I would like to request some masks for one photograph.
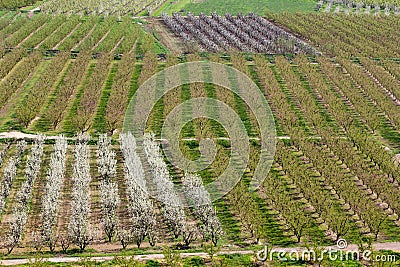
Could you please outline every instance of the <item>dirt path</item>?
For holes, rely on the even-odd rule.
[[[28,134],[20,132],[14,131],[12,132],[1,132],[0,135],[0,139],[33,139],[37,138],[37,135],[33,134]],[[46,136],[46,139],[56,139],[59,137],[57,136]]]
[[[75,257],[57,257],[53,258],[48,258],[43,260],[53,263],[71,263],[78,262],[83,258]],[[25,264],[29,264],[29,259],[15,259],[11,260],[4,260],[0,261],[0,266],[9,266]],[[159,260],[164,258],[164,254],[149,254],[147,255],[137,255],[133,257],[137,260],[143,261],[152,260]],[[196,256],[204,258],[208,257],[208,254],[199,252],[200,253],[182,253],[180,254],[182,258],[192,257]],[[90,258],[92,261],[101,262],[113,260],[115,256],[107,256],[105,257],[92,257]],[[224,252],[217,253],[220,255],[227,254],[250,254],[255,253],[252,251],[228,251]],[[35,259],[30,260],[33,262]]]
[[[150,23],[150,27],[159,35],[161,40],[160,41],[167,47],[168,47],[173,54],[182,54],[184,49],[183,50],[183,45],[181,41],[177,38],[174,35],[168,28],[164,26],[162,20],[160,19],[149,19]]]
[[[387,250],[399,252],[400,250],[400,242],[393,242],[389,243],[377,243],[373,245],[374,250]],[[44,261],[54,263],[69,263],[78,262],[83,259],[79,257],[56,257],[44,259]],[[145,255],[135,255],[134,258],[139,261],[156,260],[160,260],[164,258],[164,254],[149,254]],[[1,260],[0,265],[5,266],[11,266],[24,264],[28,264],[30,261],[29,259],[13,259],[11,260]],[[242,254],[242,255],[253,254],[255,253],[255,251],[249,250],[237,251],[221,251],[216,255]],[[193,257],[197,256],[203,258],[209,258],[208,254],[203,252],[198,252],[194,253],[181,253],[180,255],[182,258]],[[296,248],[274,248],[274,250],[281,252],[291,252],[295,251],[300,252],[306,249],[298,247]],[[114,256],[107,256],[103,257],[92,257],[89,259],[93,261],[100,262],[109,261],[114,259]],[[358,247],[355,245],[351,244],[343,251],[357,251]],[[326,247],[326,249],[337,249],[333,247]],[[32,263],[35,259],[31,259]]]

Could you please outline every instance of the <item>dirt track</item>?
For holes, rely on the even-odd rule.
[[[54,258],[48,258],[43,260],[45,261],[55,263],[69,263],[78,262],[82,259],[78,257],[56,257]],[[30,263],[29,259],[15,259],[11,260],[1,260],[0,263],[1,266],[9,266],[25,264]],[[165,255],[161,254],[150,254],[146,255],[137,255],[133,257],[136,259],[142,261],[163,259]],[[180,254],[183,258],[196,256],[204,258],[208,257],[208,253],[182,253]],[[92,261],[101,262],[113,260],[115,258],[112,256],[105,257],[94,257],[90,258]],[[217,253],[221,255],[226,254],[251,254],[255,252],[251,251],[227,251],[224,252]],[[32,263],[34,260],[32,258]]]
[[[379,243],[373,244],[373,248],[378,251],[383,250],[389,250],[397,252],[400,252],[400,242],[393,242],[389,243]],[[44,261],[55,263],[69,263],[78,262],[83,258],[75,257],[56,257],[44,259]],[[9,266],[25,264],[31,263],[29,259],[15,259],[11,260],[0,260],[0,266]],[[146,255],[138,255],[134,256],[134,258],[141,261],[154,260],[159,260],[164,258],[164,254],[148,254]],[[244,255],[249,254],[253,254],[256,252],[249,250],[245,250],[243,251],[222,251],[218,253],[218,255],[231,254],[240,254]],[[197,252],[199,253],[182,253],[180,254],[182,258],[193,257],[195,256],[203,258],[207,258],[209,254],[205,253]],[[114,259],[114,256],[109,256],[105,257],[91,257],[90,260],[98,262],[110,261]],[[304,248],[274,248],[274,250],[281,251],[291,252],[292,251],[304,251]],[[344,251],[357,251],[357,245],[350,244]],[[333,246],[326,248],[338,249]],[[33,258],[31,262],[35,261]]]

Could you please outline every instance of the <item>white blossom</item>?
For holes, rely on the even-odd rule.
[[[188,225],[181,200],[179,196],[176,192],[165,162],[164,161],[158,145],[154,139],[154,134],[145,134],[143,143],[146,156],[153,174],[153,183],[156,187],[157,197],[162,205],[163,216],[169,225],[171,227],[176,238],[181,235],[184,240],[185,244],[187,247],[196,237],[195,233],[196,231],[195,227]]]
[[[6,199],[10,193],[11,187],[16,175],[16,169],[19,164],[21,160],[22,155],[25,150],[27,145],[25,141],[24,140],[17,142],[17,153],[10,160],[7,165],[4,169],[2,181],[0,185],[0,214],[3,210],[5,205]]]
[[[0,167],[2,164],[4,159],[7,152],[11,146],[11,143],[7,143],[0,153]]]
[[[127,188],[128,204],[128,210],[132,226],[131,229],[131,234],[134,238],[138,247],[140,247],[141,242],[147,237],[151,245],[155,245],[156,236],[155,232],[156,220],[152,202],[149,197],[143,167],[139,157],[136,151],[136,142],[134,136],[130,133],[126,134],[121,134],[121,149],[123,153],[125,161],[125,179]],[[127,235],[120,235],[120,241],[124,247],[122,236],[126,239]]]
[[[45,191],[42,200],[42,211],[41,215],[42,221],[42,240],[46,246],[48,246],[52,252],[53,251],[57,242],[56,227],[60,204],[61,188],[63,183],[66,159],[67,145],[67,140],[61,135],[56,141],[53,152],[50,159],[50,165],[46,180]]]
[[[216,245],[218,240],[222,234],[222,230],[220,222],[216,214],[215,209],[212,204],[209,192],[205,188],[202,182],[200,177],[197,175],[188,173],[186,174],[183,182],[185,195],[189,203],[193,208],[196,216],[199,218],[202,223],[201,229],[204,237],[206,240],[209,239]]]
[[[72,179],[73,185],[72,190],[71,213],[70,222],[68,228],[70,237],[73,243],[77,245],[82,251],[94,239],[93,232],[89,225],[88,219],[90,212],[90,206],[89,185],[91,181],[90,168],[89,162],[90,154],[89,148],[87,143],[89,139],[89,136],[84,134],[78,134],[77,140],[74,152],[74,162]]]
[[[43,150],[44,136],[40,135],[35,141],[31,149],[31,154],[28,158],[26,165],[25,171],[25,175],[26,179],[17,193],[16,198],[17,203],[13,210],[13,212],[11,220],[9,233],[7,237],[6,244],[9,253],[11,253],[15,246],[18,245],[21,240],[25,227],[30,208],[28,203],[31,198],[33,186],[39,172],[42,160]],[[21,149],[25,146],[22,143],[20,147]]]
[[[118,185],[112,180],[115,176],[116,172],[116,163],[115,154],[111,148],[111,139],[104,135],[100,135],[98,144],[97,157],[98,172],[100,173],[101,177],[100,188],[100,192],[102,212],[102,219],[103,229],[107,237],[109,242],[111,242],[112,238],[115,234],[117,229],[118,221],[116,213],[117,208],[120,202],[120,199],[118,193]]]
[[[98,172],[99,172],[103,180],[107,180],[108,181],[115,177],[116,171],[116,164],[117,162],[115,158],[115,154],[111,149],[111,139],[107,137],[107,135],[103,134],[105,135],[100,135],[98,144],[97,157]]]
[[[16,246],[20,243],[24,229],[27,219],[27,212],[23,209],[21,210],[17,208],[15,208],[13,212],[12,219],[10,226],[9,232],[6,238],[6,245],[8,252],[9,255],[15,247]]]

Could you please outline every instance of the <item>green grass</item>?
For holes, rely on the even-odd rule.
[[[87,85],[93,72],[96,65],[96,63],[91,63],[89,67],[88,73],[86,74],[84,78],[84,82],[80,87],[78,92],[72,104],[72,107],[68,110],[68,114],[60,124],[63,125],[62,128],[64,132],[67,136],[74,136],[75,134],[75,130],[73,125],[72,124],[71,120],[76,114],[82,96],[83,96],[85,88]]]
[[[249,68],[252,80],[254,81],[260,90],[263,95],[265,94],[263,90],[263,86],[254,67],[255,66],[249,66]],[[275,125],[277,136],[285,136],[286,134],[283,129],[276,117],[275,113],[273,113]],[[270,104],[271,104],[270,100],[269,103]]]
[[[170,15],[174,12],[177,12],[184,8],[186,5],[190,4],[191,0],[172,0],[167,1],[157,10],[152,14],[150,15],[155,16],[159,16],[163,13],[166,13]]]
[[[317,2],[313,0],[250,0],[246,1],[238,0],[227,0],[223,1],[219,0],[206,0],[201,3],[190,3],[190,0],[181,0],[179,1],[168,1],[158,10],[151,15],[158,16],[162,13],[172,14],[174,12],[185,11],[185,12],[189,11],[195,14],[203,13],[208,14],[215,12],[222,15],[226,13],[236,14],[240,13],[245,14],[253,12],[259,15],[264,15],[268,12],[314,12]]]
[[[306,119],[302,113],[299,109],[294,103],[289,93],[285,83],[279,72],[279,71],[275,65],[274,64],[271,68],[274,74],[276,79],[280,85],[281,89],[285,94],[287,98],[287,101],[291,104],[293,111],[298,117],[299,123],[306,133],[312,134],[310,127],[306,124]]]
[[[36,132],[44,132],[49,131],[50,125],[49,121],[45,118],[45,114],[50,106],[52,104],[56,97],[58,92],[59,92],[60,86],[62,84],[67,73],[70,68],[71,60],[70,60],[68,61],[67,61],[61,76],[59,80],[56,83],[55,89],[53,91],[45,102],[44,105],[45,105],[38,115],[40,118],[29,127],[31,131]]]
[[[225,137],[228,135],[227,134],[225,130],[221,124],[215,120],[211,119],[210,122],[211,128],[216,137]],[[207,98],[212,99],[217,99],[216,92],[216,90],[214,84],[206,83],[204,85],[207,94]],[[218,106],[213,106],[213,102],[209,100],[207,108],[207,112],[209,112],[209,116],[213,115],[214,114],[218,114],[219,112]]]
[[[104,133],[105,131],[105,118],[107,106],[107,102],[111,92],[113,81],[114,83],[114,78],[117,72],[118,66],[118,65],[114,62],[111,68],[111,70],[108,76],[105,87],[102,93],[102,94],[94,120],[92,128],[92,131],[96,132],[96,134]]]
[[[2,20],[6,19],[10,19],[16,16],[17,13],[13,11],[3,11],[5,10],[1,11],[1,14]]]
[[[253,131],[253,126],[251,123],[250,118],[248,113],[247,115],[246,104],[239,96],[240,92],[240,88],[239,83],[233,69],[226,67],[226,68],[228,79],[230,83],[230,87],[234,92],[235,110],[243,123],[248,135],[251,136],[255,136],[254,132]]]
[[[25,131],[25,129],[21,126],[17,120],[15,113],[17,108],[23,103],[23,101],[27,96],[32,88],[35,84],[40,78],[42,74],[46,69],[49,64],[49,61],[45,61],[43,60],[38,66],[31,76],[31,77],[23,86],[23,88],[19,93],[18,90],[11,95],[8,103],[9,107],[5,113],[1,114],[0,121],[0,131],[4,131],[15,130]]]
[[[160,64],[158,68],[159,75],[157,75],[156,84],[155,96],[154,97],[158,100],[156,104],[153,108],[152,115],[151,127],[152,131],[157,135],[155,136],[160,136],[161,134],[162,129],[164,121],[164,101],[162,95],[164,92],[165,74],[166,73],[162,72],[165,66]]]
[[[329,110],[326,110],[324,106],[323,107],[323,102],[318,101],[318,100],[314,92],[315,88],[313,88],[309,85],[308,81],[304,75],[299,71],[297,66],[293,65],[292,64],[292,68],[294,72],[299,78],[304,87],[310,94],[314,100],[316,105],[319,109],[321,116],[325,119],[324,124],[325,126],[329,126],[333,129],[339,129],[339,126],[335,119],[333,118],[331,114],[328,113]]]
[[[190,84],[187,84],[188,80],[189,82],[189,70],[186,65],[184,65],[180,67],[181,82],[185,84],[181,86],[182,90],[181,91],[181,103],[183,103],[191,99],[191,97]],[[188,121],[190,122],[186,123],[182,130],[182,134],[184,138],[190,138],[195,136],[194,131],[193,121]],[[191,105],[185,105],[182,109],[182,116],[181,120],[186,121],[193,118],[193,113]]]

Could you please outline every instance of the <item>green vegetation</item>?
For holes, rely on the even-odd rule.
[[[224,1],[220,0],[212,0],[198,1],[197,3],[187,0],[182,0],[180,1],[168,1],[158,10],[152,15],[156,16],[164,12],[170,15],[174,12],[178,12],[182,11],[187,12],[191,12],[195,14],[203,13],[208,15],[213,12],[223,15],[227,13],[235,15],[239,13],[245,14],[251,12],[255,13],[262,16],[269,12],[311,12],[315,10],[317,2],[313,0],[251,0],[247,1],[235,0],[228,0]]]
[[[0,11],[0,131],[18,131],[31,134],[66,135],[67,139],[39,141],[17,142],[10,138],[0,142],[0,260],[36,257],[37,263],[29,262],[30,266],[51,266],[40,259],[61,256],[81,257],[73,265],[96,266],[259,266],[254,253],[267,244],[274,247],[297,248],[334,246],[342,238],[364,250],[376,243],[400,242],[400,109],[400,38],[396,31],[400,26],[398,17],[391,13],[387,16],[350,15],[315,12],[316,0],[188,1],[151,2],[152,7],[136,6],[134,14],[156,14],[179,12],[233,14],[253,12],[267,17],[273,24],[258,16],[201,16],[201,21],[193,17],[164,17],[181,37],[172,36],[160,20],[152,18],[133,18],[127,1],[121,10],[110,1],[107,7],[93,5],[86,11],[80,10],[79,1],[65,1],[60,6],[65,13],[72,4],[77,15],[53,15],[60,11],[52,0],[46,4],[48,14],[37,14],[32,18],[14,11]],[[177,136],[182,154],[190,160],[202,159],[202,141],[214,140],[216,156],[211,163],[195,174],[187,174],[188,166],[177,167],[168,153],[168,140],[159,140],[164,121],[173,109],[188,100],[203,97],[224,102],[241,120],[249,137],[248,163],[232,191],[212,203],[205,190],[208,184],[217,181],[230,163],[241,158],[223,124],[201,116],[185,124]],[[201,82],[181,85],[161,97],[148,117],[146,130],[155,133],[154,137],[146,137],[144,151],[135,151],[136,139],[121,133],[127,106],[132,98],[137,107],[146,102],[132,97],[139,87],[155,74],[179,63],[205,61],[222,63],[226,77],[207,72],[208,64],[196,69],[210,80],[224,78],[233,92],[219,85]],[[258,85],[257,94],[270,105],[278,129],[277,148],[271,170],[257,190],[248,191],[261,157],[261,136],[256,114],[239,95],[246,90],[243,79],[235,76],[230,66],[245,74]],[[271,266],[348,266],[375,265],[367,261],[323,262],[305,258],[281,263],[277,258]],[[193,70],[182,64],[176,77],[157,76],[149,101],[157,99],[172,79],[187,81]],[[179,123],[197,114],[196,106],[187,106],[174,115]],[[171,39],[194,49],[174,55]],[[223,116],[221,106],[208,104],[201,112]],[[34,2],[1,1],[2,8],[13,8]],[[141,261],[130,256],[159,254],[151,260]],[[111,256],[112,260],[94,263],[91,256]],[[156,191],[162,198],[149,198],[142,188]],[[174,186],[184,187],[182,198],[178,198]],[[261,45],[274,52],[261,54]],[[397,252],[381,251],[386,255],[400,256]],[[190,32],[193,43],[183,43]],[[178,206],[187,202],[194,205],[190,207]],[[280,37],[289,35],[294,38],[285,40]],[[87,16],[88,12],[101,16]]]
[[[5,12],[4,17],[0,17],[0,34],[3,41],[1,47],[10,49],[22,47],[29,51],[34,50],[50,50],[71,51],[76,52],[83,51],[95,53],[111,52],[115,54],[121,54],[135,51],[136,55],[145,54],[149,49],[158,54],[169,52],[156,38],[151,32],[147,32],[140,26],[148,22],[132,18],[127,16],[119,20],[117,16],[109,16],[106,18],[102,18],[94,16],[83,17],[73,16],[68,17],[63,15],[55,16],[43,14],[35,15],[32,19],[28,19],[22,14],[18,14],[13,18],[14,12]],[[23,55],[23,51],[19,49],[12,53],[13,57],[8,59],[9,64],[0,75],[2,78],[9,68],[16,64],[14,60],[19,58]]]
[[[38,1],[39,0],[1,0],[0,3],[0,8],[9,9],[16,9],[18,8],[27,6],[32,5]]]
[[[154,12],[153,12],[152,16],[159,16],[163,13],[166,13],[170,15],[174,12],[179,12],[184,9],[187,5],[191,3],[191,0],[169,0],[171,1],[167,1]]]

